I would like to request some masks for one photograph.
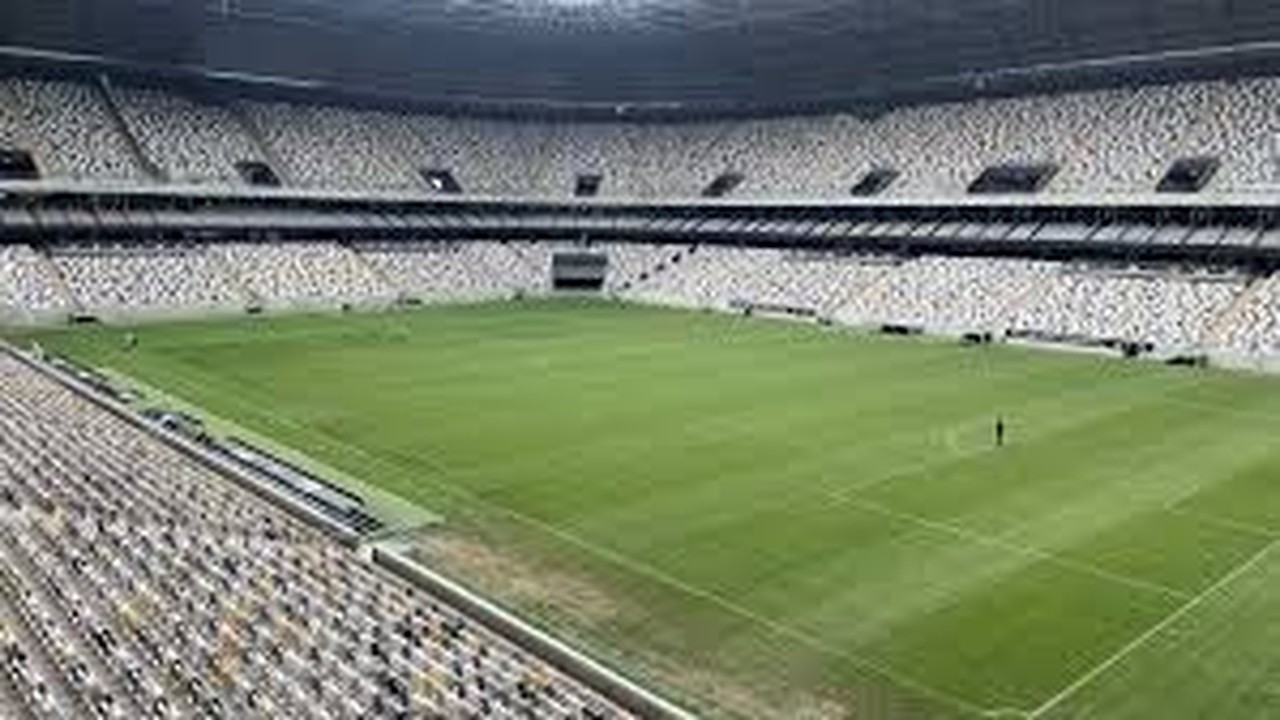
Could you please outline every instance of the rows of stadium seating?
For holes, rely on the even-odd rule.
[[[0,352],[0,717],[615,718],[627,714],[451,606],[368,565],[344,547],[10,357]],[[119,182],[244,183],[240,163],[269,163],[286,184],[317,189],[432,191],[423,170],[448,170],[469,194],[569,196],[579,173],[601,173],[606,197],[696,197],[717,174],[734,169],[746,176],[736,196],[844,197],[862,173],[878,167],[897,171],[889,196],[958,197],[984,168],[1001,163],[1052,163],[1060,167],[1046,189],[1054,194],[1151,191],[1175,158],[1206,155],[1222,161],[1210,189],[1235,192],[1272,182],[1276,172],[1272,135],[1280,125],[1280,79],[1198,83],[898,108],[876,118],[835,115],[767,120],[650,124],[483,120],[283,102],[217,101],[168,89],[12,77],[0,79],[0,148],[30,151],[45,177]],[[1257,276],[1193,267],[1140,267],[1012,258],[835,253],[764,248],[606,243],[588,248],[610,256],[605,291],[635,301],[724,310],[788,308],[843,324],[1149,344],[1167,353],[1280,354],[1280,274]],[[392,301],[460,302],[549,292],[553,253],[574,243],[375,241],[319,237],[307,241],[80,243],[36,241],[0,246],[0,320],[159,310],[303,306]]]
[[[235,308],[254,306],[299,307],[414,297],[423,301],[454,301],[502,298],[544,291],[549,285],[550,245],[532,242],[469,242],[447,243],[401,242],[350,244],[320,240],[279,243],[222,243],[59,245],[38,248],[24,244],[0,246],[0,308],[7,308],[11,317],[38,317],[50,313]],[[624,250],[652,254],[658,250],[648,245],[644,251]]]
[[[0,717],[242,717],[613,718],[626,713],[446,604],[372,568],[351,551],[0,352]],[[219,103],[164,89],[11,78],[0,80],[0,149],[30,150],[47,177],[131,182],[242,183],[241,162],[269,163],[287,184],[318,188],[430,191],[423,169],[448,169],[469,193],[568,196],[578,173],[601,173],[605,196],[694,197],[721,171],[740,170],[744,196],[843,197],[862,172],[882,166],[899,172],[891,196],[958,196],[985,167],[1004,162],[1052,162],[1061,167],[1047,188],[1054,193],[1150,191],[1174,158],[1211,154],[1223,163],[1210,188],[1225,191],[1251,188],[1273,180],[1272,133],[1280,124],[1280,79],[1201,83],[901,108],[871,120],[842,115],[771,120],[666,124],[514,122],[248,100]],[[589,246],[611,259],[605,291],[634,300],[689,307],[790,309],[853,326],[897,325],[949,333],[991,333],[1149,344],[1168,353],[1221,352],[1263,357],[1280,354],[1280,274],[1256,276],[1191,267],[1140,267],[1012,258],[851,254],[765,248],[608,243]],[[456,302],[546,293],[555,250],[583,248],[573,243],[376,241],[318,237],[307,241],[80,243],[37,241],[0,247],[0,320],[156,310],[300,306],[393,301]]]
[[[1048,337],[1142,342],[1170,352],[1214,350],[1273,356],[1280,347],[1280,279],[1173,266],[1142,268],[1012,258],[855,255],[777,249],[611,243],[590,246],[611,258],[604,289],[627,298],[670,305],[730,309],[744,304],[801,308],[843,324],[867,326],[898,324],[939,332],[1031,333]],[[0,249],[0,306],[21,317],[53,312],[105,313],[153,308],[283,307],[416,299],[423,302],[451,302],[534,295],[549,291],[553,252],[575,244],[536,242],[311,242],[31,247],[23,244]]]
[[[66,295],[59,288],[54,278],[55,274],[50,266],[47,257],[39,254],[27,245],[2,245],[0,249],[0,297],[5,298],[0,304],[25,311],[38,313],[66,307]]]
[[[113,122],[100,94],[91,85],[41,81],[18,78],[0,83],[0,147],[25,150],[32,154],[45,175],[59,178],[122,181],[138,181],[143,177],[128,149],[125,139]]]
[[[50,255],[56,272],[60,273],[69,294],[80,306],[94,308],[118,307],[178,306],[195,308],[221,306],[242,299],[231,282],[222,274],[215,271],[212,259],[202,246],[184,245],[151,245],[132,248],[106,247],[55,247]]]
[[[1280,124],[1280,79],[1190,83],[1061,95],[904,107],[870,120],[844,115],[747,121],[646,124],[479,120],[328,106],[242,101],[219,104],[163,90],[121,87],[109,93],[86,83],[11,78],[0,80],[0,148],[29,149],[47,177],[141,180],[144,176],[108,109],[113,102],[146,158],[178,182],[236,182],[235,162],[273,162],[286,182],[309,188],[428,190],[422,169],[449,169],[467,192],[481,194],[567,196],[578,173],[603,174],[602,195],[631,197],[694,197],[719,173],[733,169],[746,176],[736,195],[826,197],[844,196],[862,173],[876,167],[893,168],[900,176],[886,191],[893,196],[958,196],[987,167],[1002,163],[1045,162],[1061,166],[1046,189],[1055,193],[1150,192],[1175,158],[1212,155],[1222,162],[1210,189],[1239,190],[1274,181],[1273,133]]]
[[[1211,349],[1263,351],[1277,346],[1273,328],[1234,315],[1239,298],[1251,297],[1264,306],[1275,294],[1263,288],[1269,281],[1253,282],[1241,275],[1174,268],[1149,269],[1084,266],[1069,263],[1019,259],[930,256],[898,259],[870,256],[827,256],[773,249],[702,248],[687,261],[635,288],[635,296],[654,302],[728,309],[744,305],[808,308],[842,323],[854,325],[905,325],[938,332],[1030,333],[1051,338],[1071,338],[1148,343],[1170,352]],[[1262,308],[1254,314],[1264,318],[1270,310]]]
[[[0,357],[0,699],[38,718],[300,717],[319,718],[556,718],[586,720],[623,717],[625,713],[448,606],[366,564],[354,553],[7,355]]]
[[[124,87],[118,90],[115,96],[122,115],[148,158],[155,162],[169,180],[180,183],[213,182],[235,183],[241,180],[235,166],[238,162],[266,160],[240,122],[228,108],[193,101],[180,95],[156,90]]]
[[[209,246],[208,252],[218,254],[223,262],[240,281],[250,296],[266,300],[290,302],[305,302],[344,296],[359,297],[390,295],[390,291],[381,285],[377,277],[350,252],[334,242],[299,242],[290,244],[234,243]]]

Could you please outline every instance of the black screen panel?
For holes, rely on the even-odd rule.
[[[577,197],[594,197],[598,195],[603,181],[603,176],[599,174],[581,174],[576,177],[574,195]]]
[[[279,178],[271,167],[261,161],[242,161],[235,164],[236,169],[241,178],[249,185],[267,187],[277,187],[281,185]]]
[[[1163,192],[1195,193],[1201,191],[1216,173],[1220,165],[1219,158],[1208,156],[1180,158],[1172,164],[1157,186],[1157,192]]]
[[[725,172],[716,177],[702,192],[702,196],[712,198],[723,197],[729,194],[740,185],[745,178],[743,174],[736,172]]]
[[[886,190],[899,175],[898,171],[890,168],[875,168],[865,173],[851,189],[851,194],[855,196],[866,197],[877,195]]]
[[[552,263],[553,284],[556,289],[597,290],[603,288],[609,265],[607,255],[587,252],[555,253]]]
[[[37,180],[41,176],[33,158],[29,152],[20,149],[0,148],[0,180]]]
[[[1007,164],[988,167],[969,185],[968,192],[975,194],[1027,193],[1035,193],[1041,191],[1058,171],[1058,165],[1051,163],[1038,163],[1034,164]]]
[[[440,168],[426,168],[421,170],[421,174],[430,189],[435,192],[443,194],[462,194],[462,187],[455,177],[451,170]]]

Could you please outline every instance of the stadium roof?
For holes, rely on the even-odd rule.
[[[513,106],[700,109],[786,108],[871,101],[938,92],[954,93],[1041,83],[1079,83],[1081,78],[1110,79],[1184,72],[1239,72],[1280,57],[1280,4],[1265,0],[721,0],[8,0],[0,5],[0,43],[19,54],[33,49],[99,56],[145,65],[180,66],[228,75],[275,78],[452,103]]]

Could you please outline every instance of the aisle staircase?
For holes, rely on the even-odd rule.
[[[1232,301],[1227,307],[1209,321],[1202,343],[1205,348],[1225,348],[1230,346],[1230,341],[1244,321],[1246,312],[1264,297],[1277,293],[1280,289],[1280,272],[1268,275],[1255,277],[1248,284]]]
[[[379,294],[383,297],[400,300],[407,296],[407,290],[401,287],[379,267],[373,263],[348,240],[337,240],[335,244],[344,252],[351,256],[351,261],[374,279],[375,283],[386,290],[385,295]]]
[[[267,140],[256,122],[243,106],[235,102],[227,102],[222,106],[239,124],[252,143],[259,156],[271,169],[282,186],[287,187],[296,186],[295,180],[286,165]]]
[[[262,299],[253,292],[233,265],[224,255],[221,249],[214,243],[205,248],[204,252],[212,269],[222,275],[232,287],[240,294],[243,304],[246,309],[263,306]]]
[[[85,313],[85,308],[73,292],[70,285],[61,269],[43,245],[32,243],[30,246],[40,268],[56,291],[69,313],[73,315]]]
[[[170,179],[167,172],[150,158],[120,110],[114,87],[110,79],[104,72],[97,76],[96,87],[112,122],[119,134],[124,140],[131,156],[136,164],[151,181],[162,183],[167,183]]]

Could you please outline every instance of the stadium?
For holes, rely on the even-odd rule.
[[[1280,7],[1268,2],[811,0],[205,0],[6,0],[0,21],[0,718],[620,719],[1244,719],[1280,717],[1280,380]]]

